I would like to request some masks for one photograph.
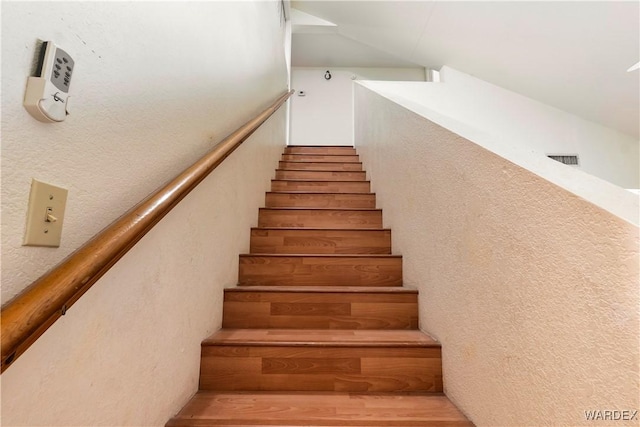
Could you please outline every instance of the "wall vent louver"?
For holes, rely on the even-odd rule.
[[[554,155],[547,155],[547,157],[567,165],[578,166],[579,166],[579,162],[578,155],[556,154],[552,154]]]

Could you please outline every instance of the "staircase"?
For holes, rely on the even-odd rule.
[[[283,154],[264,207],[259,210],[258,227],[251,230],[250,253],[240,255],[238,287],[225,290],[222,329],[202,342],[200,391],[166,426],[465,426],[472,425],[443,394],[440,344],[418,329],[417,290],[402,287],[402,257],[391,254],[391,231],[382,227],[382,211],[375,208],[375,197],[354,149],[350,147],[322,147],[288,146]]]

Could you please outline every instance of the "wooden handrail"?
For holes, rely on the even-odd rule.
[[[157,223],[263,123],[291,96],[293,90],[280,96],[273,104],[215,146],[212,150],[166,185],[141,202],[107,227],[51,270],[37,280],[3,308],[0,315],[1,329],[1,373],[9,366],[61,316],[103,275]]]

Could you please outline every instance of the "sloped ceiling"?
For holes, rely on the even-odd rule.
[[[305,13],[294,8],[290,10],[293,28],[292,47],[292,65],[299,67],[421,67],[421,66],[379,49],[373,46],[362,43],[353,38],[340,34],[338,26],[333,23]]]
[[[566,2],[511,1],[496,2],[474,1],[325,1],[300,0],[291,2],[292,7],[336,24],[332,40],[316,38],[323,35],[294,34],[293,44],[298,43],[298,49],[291,50],[293,64],[303,57],[305,63],[326,60],[328,53],[322,49],[338,51],[337,44],[341,38],[355,50],[359,44],[387,55],[386,61],[397,59],[396,66],[409,66],[413,64],[436,69],[447,65],[484,80],[636,137],[640,136],[640,71],[626,71],[640,60],[640,2],[605,1],[601,2],[572,1]],[[344,55],[351,55],[345,47]]]

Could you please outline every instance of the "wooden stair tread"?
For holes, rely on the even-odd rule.
[[[332,180],[312,178],[297,178],[293,179],[289,178],[277,178],[273,181],[297,182],[310,183],[314,182],[321,183],[329,183],[333,184],[348,183],[369,183],[370,181],[365,179],[359,180]],[[300,172],[317,172],[315,171],[297,171]],[[321,172],[327,172],[326,170]]]
[[[332,228],[310,227],[278,227],[269,226],[265,227],[252,227],[251,230],[302,230],[311,231],[315,230],[322,231],[338,231],[342,232],[347,231],[352,231],[356,232],[365,231],[390,231],[390,228]]]
[[[312,329],[297,330],[287,329],[221,329],[202,342],[202,346],[261,346],[330,347],[402,347],[439,348],[441,344],[420,330],[346,330]]]
[[[294,293],[298,292],[303,293],[376,293],[383,294],[387,293],[394,294],[418,294],[417,289],[405,286],[401,287],[372,287],[334,286],[330,287],[324,286],[254,286],[250,287],[242,287],[226,288],[224,292],[289,292]]]
[[[320,193],[305,191],[291,191],[279,190],[277,191],[269,191],[265,194],[290,194],[303,195],[307,194],[313,196],[321,195],[352,196],[361,196],[365,195],[368,196],[372,196],[376,194],[372,192],[361,193],[353,192],[348,192],[340,193],[331,191]],[[333,183],[336,181],[327,181]],[[352,180],[347,182],[353,182]]]
[[[343,171],[345,170],[327,171],[300,170],[276,169],[275,174],[275,179],[306,180],[340,181],[366,181],[366,171]]]
[[[321,192],[315,192],[317,193],[310,192],[307,190],[303,190],[299,191],[291,190],[293,191],[288,191],[285,193],[290,194],[327,194],[329,193]],[[351,193],[354,194],[372,194],[370,193]],[[356,181],[351,181],[354,182],[358,182]]]
[[[337,145],[318,145],[296,144],[290,144],[285,147],[286,148],[350,148],[355,149],[355,146],[353,145],[335,144]]]
[[[284,169],[276,168],[275,171],[278,172],[319,172],[319,175],[323,175],[323,173],[335,173],[347,175],[352,174],[357,174],[359,175],[366,174],[366,171],[347,171],[338,169],[334,170],[317,170],[319,171],[304,169]]]
[[[354,181],[345,180],[339,181],[341,180],[331,180],[315,179],[311,180],[299,179],[295,178],[297,179],[277,178],[279,179],[272,179],[272,181],[296,182],[298,182],[302,181],[306,183],[310,181],[314,182],[331,184],[342,183],[353,183]],[[370,182],[370,180],[363,180],[361,181],[355,181],[356,182],[362,183],[363,182]]]
[[[273,254],[269,253],[263,254],[247,253],[245,254],[240,254],[240,257],[274,257],[289,258],[293,257],[300,258],[332,258],[336,259],[361,258],[386,258],[384,259],[402,258],[402,255],[390,254],[296,254],[298,253],[290,254]]]
[[[326,162],[316,162],[312,160],[279,160],[279,164],[284,163],[292,163],[295,165],[305,166],[310,165],[315,165],[328,167],[328,165],[341,165],[345,164],[350,165],[362,165],[362,162],[358,161],[359,162],[344,162],[340,161]],[[339,168],[335,170],[340,170]]]
[[[282,161],[293,161],[330,162],[353,163],[360,163],[359,155],[355,154],[318,154],[306,153],[308,154],[283,153],[281,157]]]
[[[332,147],[327,146],[325,147],[293,147],[289,146],[284,149],[284,154],[334,154],[355,155],[357,154],[354,147],[338,147],[340,146]]]
[[[379,208],[363,208],[341,207],[263,207],[258,210],[270,210],[299,211],[383,211]]]
[[[331,163],[339,164],[348,163],[353,163],[362,164],[362,162],[361,161],[353,162],[344,162],[340,161],[328,162],[315,162],[312,160],[280,160],[280,162],[293,163],[302,163],[307,164],[312,163],[310,164],[316,163],[320,164]]]
[[[284,149],[284,154],[344,154],[353,155],[357,154],[355,148],[351,146],[289,146]]]
[[[474,425],[442,394],[410,393],[348,393],[326,392],[220,392],[200,391],[191,400],[176,416],[167,423],[167,427],[240,426],[277,426],[281,427],[308,426],[336,426],[373,427],[382,426],[389,427],[402,426],[406,427],[429,426],[470,426]]]
[[[276,171],[302,172],[344,172],[348,173],[355,172],[360,174],[362,173],[366,173],[365,171],[359,170],[347,170],[337,169],[315,170],[304,169],[284,168],[277,168]],[[299,163],[310,164],[310,162],[297,162]],[[289,162],[287,163],[291,163],[293,162]]]
[[[279,160],[278,169],[283,170],[313,170],[336,171],[343,171],[347,170],[354,171],[362,171],[362,162],[344,162],[338,161],[330,162],[326,161],[322,162],[316,162],[308,160],[299,161],[291,160]]]

